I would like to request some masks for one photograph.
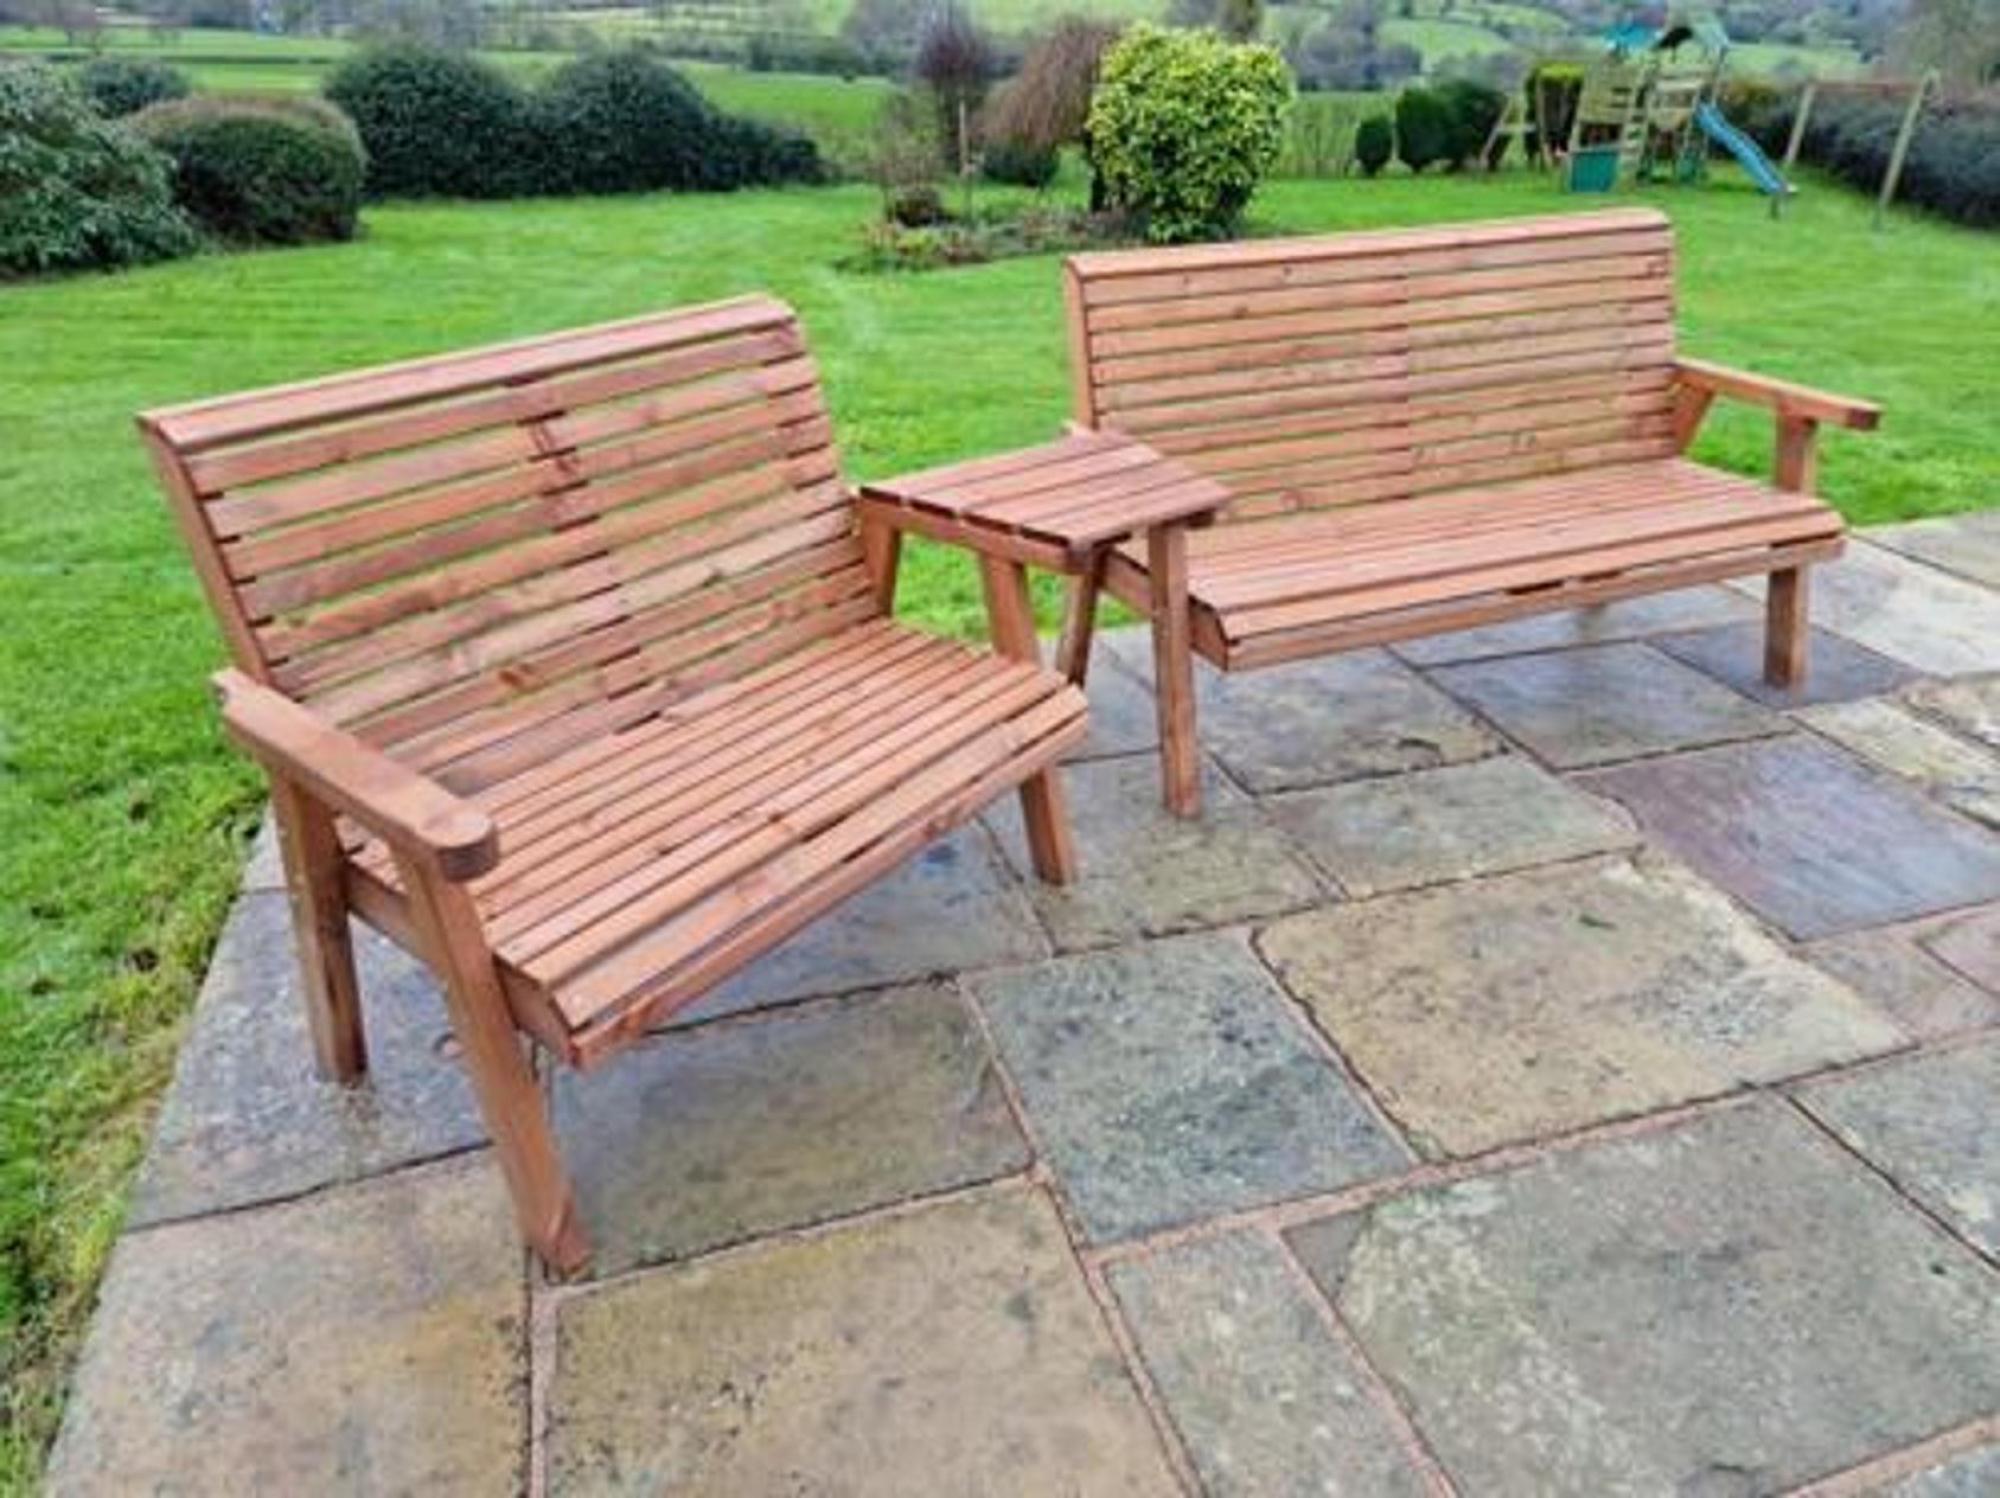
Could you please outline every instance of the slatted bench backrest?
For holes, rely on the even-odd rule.
[[[1224,481],[1237,497],[1224,519],[1244,519],[1307,508],[1406,498],[1423,493],[1672,454],[1672,248],[1667,219],[1652,210],[1622,210],[1489,224],[1076,255],[1066,268],[1076,420],[1128,432]]]
[[[793,312],[778,301],[755,297],[149,413],[140,422],[238,666],[462,790],[473,790],[576,744],[665,710],[685,693],[735,676],[875,613],[819,387]]]

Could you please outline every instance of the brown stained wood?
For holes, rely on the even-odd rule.
[[[216,678],[225,725],[272,773],[317,1065],[340,1081],[360,1078],[366,1061],[347,921],[350,911],[434,966],[526,1240],[559,1271],[588,1254],[522,1034],[568,1063],[595,1060],[638,1036],[632,1016],[689,1000],[1004,791],[1022,788],[1052,877],[1072,867],[1053,764],[1085,731],[1081,694],[1039,666],[902,630],[889,621],[900,532],[841,486],[826,405],[792,313],[770,298],[750,298],[148,413],[140,427],[238,666]],[[1071,437],[1047,480],[1102,524],[1120,496],[1088,481],[1130,462],[1122,438],[1092,433]],[[1013,459],[960,466],[952,480],[987,498]]]
[[[1188,595],[1187,532],[1181,524],[1156,525],[1147,535],[1148,571],[1153,584],[1151,618],[1155,666],[1155,688],[1161,751],[1164,804],[1176,816],[1195,817],[1200,809],[1200,764],[1196,732]]]
[[[1037,875],[1048,883],[1060,885],[1075,881],[1077,860],[1058,771],[1051,769],[1038,774],[1021,785],[1020,802],[1030,857]],[[983,554],[979,560],[993,646],[1003,655],[1019,662],[1039,664],[1040,655],[1025,571],[1019,563]]]
[[[1781,413],[1776,426],[1773,466],[1773,485],[1781,490],[1810,493],[1816,488],[1816,444],[1817,422],[1809,417]]]
[[[271,800],[287,884],[309,1032],[318,1073],[325,1080],[349,1085],[361,1080],[367,1069],[365,1034],[344,883],[342,850],[332,815],[286,777],[271,778]]]
[[[861,509],[857,512],[864,560],[872,582],[876,606],[885,616],[893,614],[902,552],[903,532]]]
[[[1077,687],[1083,687],[1087,682],[1098,607],[1108,555],[1107,551],[1099,550],[1093,554],[1072,580],[1068,592],[1063,625],[1059,638],[1055,664],[1058,671]]]
[[[465,1068],[508,1185],[521,1234],[550,1267],[561,1273],[574,1273],[588,1260],[590,1248],[556,1144],[544,1097],[528,1064],[471,897],[435,863],[417,855],[398,853],[397,864],[416,927],[432,965],[443,980],[446,1004]]]
[[[1808,568],[1796,567],[1771,572],[1767,580],[1766,611],[1766,636],[1763,674],[1767,684],[1789,690],[1803,686],[1807,672],[1810,641]]]
[[[1863,430],[1879,426],[1880,408],[1874,403],[1684,356],[1676,360],[1675,374],[1682,383],[1768,407],[1782,417],[1797,417]]]

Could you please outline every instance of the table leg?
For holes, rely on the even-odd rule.
[[[1071,584],[1064,625],[1058,648],[1056,666],[1068,679],[1080,688],[1085,685],[1089,667],[1096,615],[1106,562],[1106,553],[1100,549],[1091,554],[1089,561]]]
[[[1198,816],[1201,796],[1199,752],[1196,734],[1187,576],[1186,529],[1181,523],[1156,526],[1147,534],[1156,699],[1165,806],[1178,817]]]
[[[1029,778],[1020,788],[1020,802],[1031,861],[1039,877],[1050,884],[1072,883],[1077,876],[1077,861],[1058,769],[1051,767]],[[1019,563],[984,554],[979,559],[993,642],[1000,654],[1016,660],[1039,663],[1039,651],[1025,570]]]

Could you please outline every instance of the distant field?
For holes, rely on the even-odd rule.
[[[1414,46],[1424,55],[1427,71],[1449,57],[1477,56],[1512,50],[1515,45],[1486,26],[1458,20],[1393,18],[1384,23],[1383,33],[1389,40]]]

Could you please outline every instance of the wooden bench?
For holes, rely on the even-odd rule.
[[[1821,423],[1871,429],[1880,415],[1874,405],[1681,357],[1674,350],[1671,229],[1660,213],[1634,209],[1470,225],[1073,256],[1065,270],[1077,424],[1126,432],[1224,482],[1234,496],[1214,527],[1190,534],[1186,562],[1193,649],[1222,669],[1241,669],[1748,574],[1769,573],[1765,675],[1779,685],[1802,680],[1808,645],[1806,567],[1838,555],[1844,536],[1839,514],[1813,496],[1812,438]],[[1775,471],[1770,486],[1692,463],[1682,455],[1717,394],[1766,405],[1776,416]],[[1106,587],[1146,610],[1154,583],[1147,554],[1128,544],[1108,565]]]
[[[216,678],[226,727],[268,770],[294,909],[316,1056],[327,1076],[357,1080],[366,1058],[347,918],[354,913],[433,965],[527,1240],[552,1266],[574,1269],[589,1252],[520,1033],[570,1064],[588,1065],[631,1041],[1002,792],[1020,787],[1034,864],[1044,879],[1071,878],[1074,859],[1054,764],[1086,729],[1081,693],[1039,663],[1020,565],[990,567],[1001,656],[893,624],[840,477],[821,391],[792,311],[755,297],[144,414],[140,423],[236,665]]]

